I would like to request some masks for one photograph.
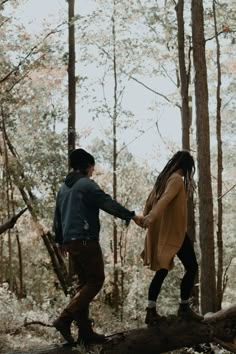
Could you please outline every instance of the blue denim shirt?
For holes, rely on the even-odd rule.
[[[113,199],[101,189],[97,183],[88,177],[80,175],[76,172],[72,172],[68,177],[60,188],[57,195],[56,204],[54,215],[54,225],[55,239],[56,243],[62,244],[72,240],[91,240],[89,239],[98,240],[99,238],[100,227],[99,214],[100,209],[119,218],[125,220],[128,224],[136,212],[127,209]]]

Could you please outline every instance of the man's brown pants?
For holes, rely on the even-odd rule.
[[[89,312],[89,305],[90,303],[102,288],[105,279],[104,268],[104,264],[103,257],[99,241],[93,240],[74,240],[66,244],[66,247],[71,259],[74,269],[75,274],[78,275],[79,282],[78,291],[76,295],[72,299],[68,305],[65,310],[72,318],[80,323],[88,320]]]

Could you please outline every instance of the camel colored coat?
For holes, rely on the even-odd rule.
[[[156,271],[163,268],[169,270],[174,267],[174,258],[183,243],[187,226],[187,199],[183,179],[180,174],[174,172],[169,178],[164,192],[159,200],[151,203],[148,199],[144,211],[145,218],[147,218],[150,222],[146,236],[144,250],[141,255],[144,261],[144,265],[148,265],[152,271]]]

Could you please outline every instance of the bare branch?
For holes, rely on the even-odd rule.
[[[222,195],[217,199],[221,199],[226,195],[233,189],[236,187],[236,184],[233,185],[233,186]]]
[[[53,325],[51,324],[47,324],[41,321],[33,321],[27,322],[27,318],[25,318],[24,323],[24,327],[26,327],[32,325],[40,325],[46,327],[53,327]]]
[[[3,27],[5,23],[9,21],[11,19],[7,18],[0,24],[0,27]],[[0,4],[0,6],[1,6],[1,5]]]
[[[2,6],[7,2],[10,0],[2,0],[0,6]]]
[[[172,103],[170,99],[165,95],[153,89],[136,78],[130,74],[125,71],[126,70],[121,69],[121,72],[127,76],[130,79],[136,82],[144,87],[156,95],[160,96],[161,97],[167,101],[167,102]],[[102,47],[97,44],[98,43],[93,42],[98,48],[99,49],[105,54],[106,54],[108,58],[112,60],[112,58],[110,54]],[[176,106],[180,108],[180,107],[176,102],[175,105]]]
[[[119,150],[117,153],[117,155],[121,153],[120,152],[126,148],[128,147],[126,146],[128,146],[138,139],[148,131],[153,128],[154,125],[151,126],[146,130],[142,132],[136,137],[133,139]]]
[[[155,124],[159,135],[164,144],[165,145],[166,145],[169,150],[173,153],[174,153],[174,149],[169,146],[162,136],[162,135],[159,129],[158,122],[157,120]]]
[[[17,65],[8,73],[1,79],[0,80],[0,84],[6,81],[10,76],[19,71],[20,68],[29,57],[35,53],[38,48],[49,36],[58,32],[61,32],[57,29],[66,23],[64,22],[60,24],[54,29],[45,35],[41,41],[31,48],[29,52],[27,53],[23,59],[19,61],[18,65]]]
[[[210,41],[216,38],[216,35],[215,35],[211,37],[210,37],[205,40],[205,42]],[[223,30],[219,32],[218,31],[217,36],[220,36],[222,34],[228,33],[224,31],[226,30]],[[230,33],[235,33],[236,31],[230,31]]]
[[[20,212],[13,216],[6,222],[4,224],[0,225],[0,234],[1,234],[10,229],[13,228],[17,221],[20,217],[27,209],[28,208],[25,208],[20,211]]]

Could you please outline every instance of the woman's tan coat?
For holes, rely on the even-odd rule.
[[[174,172],[169,178],[164,192],[159,200],[149,201],[154,199],[153,198],[149,198],[146,203],[144,211],[145,218],[149,223],[147,234],[146,234],[144,250],[141,255],[144,261],[144,265],[148,265],[152,271],[156,271],[162,268],[169,270],[173,268],[174,264],[173,260],[175,255],[179,250],[184,240],[187,224],[187,199],[182,176],[178,172]]]

